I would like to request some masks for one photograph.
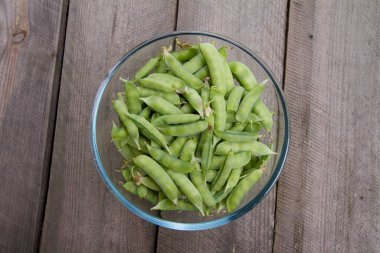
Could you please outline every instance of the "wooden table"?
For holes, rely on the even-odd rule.
[[[317,0],[222,1],[148,0],[143,1],[117,0],[38,0],[0,0],[0,252],[232,252],[380,252],[380,0],[345,0],[339,1]],[[254,51],[267,63],[283,86],[290,110],[292,133],[291,147],[286,166],[277,185],[259,206],[243,217],[225,226],[212,230],[196,232],[183,232],[159,228],[135,216],[118,202],[105,187],[96,170],[90,150],[89,133],[90,114],[96,92],[108,69],[126,52],[141,42],[153,36],[176,30],[202,30],[222,34],[243,43]]]

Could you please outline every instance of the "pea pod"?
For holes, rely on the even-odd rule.
[[[257,85],[256,85],[245,95],[240,104],[237,112],[236,113],[235,118],[240,122],[246,122],[248,118],[249,113],[251,112],[254,106],[254,105],[259,99],[265,88],[265,84],[259,84]]]
[[[205,181],[208,182],[213,182],[217,176],[218,172],[218,170],[209,170],[206,172]]]
[[[234,166],[233,162],[234,160],[234,153],[231,151],[230,151],[227,156],[224,164],[223,167],[219,172],[216,178],[211,187],[211,192],[215,192],[221,189],[228,179],[230,173]]]
[[[127,130],[129,135],[132,139],[136,145],[139,150],[140,146],[138,141],[139,137],[139,132],[137,127],[135,123],[127,117],[128,113],[127,106],[124,101],[123,101],[119,99],[113,101],[113,106],[119,117],[124,126]]]
[[[218,51],[215,47],[215,46],[209,43],[201,43],[200,45],[200,49],[206,61],[207,65],[209,69],[211,79],[214,86],[218,87],[219,92],[224,96],[226,92],[225,76],[224,71],[223,63],[221,58],[219,55]]]
[[[185,114],[189,114],[193,112],[194,112],[194,108],[189,104],[185,104],[179,109]]]
[[[236,123],[228,130],[235,131],[243,131],[247,125],[247,123]]]
[[[175,204],[177,203],[178,199],[178,189],[171,178],[161,166],[151,158],[147,156],[143,155],[141,155],[134,158],[134,163],[147,173],[157,184],[169,199]]]
[[[134,122],[140,129],[145,130],[147,137],[151,140],[152,140],[164,148],[170,153],[170,150],[168,149],[167,142],[164,136],[148,121],[142,117],[132,114],[128,114],[126,115],[134,121]]]
[[[225,76],[226,94],[227,97],[232,91],[235,87],[233,76],[228,64],[226,60],[222,57],[221,56],[221,60],[223,65],[223,69]]]
[[[210,206],[211,207],[215,206],[215,200],[213,196],[209,190],[206,183],[204,179],[203,180],[202,172],[198,171],[199,170],[194,170],[194,171],[190,173],[191,179],[195,186],[198,190],[199,191],[206,206]]]
[[[194,206],[204,215],[203,210],[202,198],[201,195],[197,189],[188,178],[187,176],[181,173],[176,172],[172,170],[167,171],[169,175],[173,180],[177,186],[181,191]]]
[[[139,185],[138,187],[137,185],[137,195],[141,198],[142,198],[146,197],[148,193],[148,189],[143,185]]]
[[[195,151],[197,146],[197,142],[196,139],[192,138],[188,140],[187,140],[185,144],[182,149],[180,157],[180,159],[187,162],[191,162],[194,156]]]
[[[249,142],[256,141],[261,135],[260,136],[259,132],[253,133],[248,132],[232,131],[228,130],[230,131],[221,132],[219,131],[215,131],[215,135],[222,139],[227,141],[238,142]]]
[[[183,112],[178,108],[169,102],[162,98],[158,96],[149,96],[151,97],[141,98],[141,100],[155,111],[160,113],[164,115],[181,114],[183,114]]]
[[[160,189],[158,185],[149,177],[145,176],[139,178],[139,182],[146,187],[150,189],[155,191],[159,191]]]
[[[196,72],[195,71],[194,76],[201,80],[203,80],[207,77],[210,76],[209,70],[207,66],[207,65],[203,67]]]
[[[198,52],[198,49],[196,48],[187,48],[182,50],[176,51],[175,50],[172,54],[178,61],[182,62],[187,61],[194,57]]]
[[[142,87],[136,87],[136,88],[139,93],[139,97],[142,98],[148,97],[151,96],[158,96],[162,98],[175,105],[177,105],[181,104],[180,98],[178,94],[174,92],[168,93],[161,92],[156,90]]]
[[[157,73],[153,73],[149,75],[149,78],[159,81],[164,82],[170,85],[170,87],[171,87],[175,88],[177,93],[182,93],[185,91],[186,87],[186,83],[181,79],[172,75],[168,74]]]
[[[129,112],[131,113],[138,114],[141,110],[141,103],[139,99],[139,93],[137,89],[133,83],[127,80],[120,78],[124,83],[125,93],[125,99],[127,106]]]
[[[177,159],[180,156],[182,149],[184,146],[187,140],[187,137],[178,137],[170,144],[169,149],[171,150],[172,156],[176,157]]]
[[[151,108],[147,106],[148,107],[146,107],[140,111],[138,115],[146,119],[147,120],[150,118]]]
[[[210,88],[210,95],[211,107],[214,112],[214,118],[215,130],[219,131],[223,131],[225,130],[226,118],[227,118],[226,111],[226,106],[223,93],[221,93],[217,87],[214,86]]]
[[[148,60],[148,61],[143,67],[136,72],[135,76],[135,80],[138,80],[146,76],[154,69],[157,64],[159,60],[159,57],[155,57]]]
[[[234,165],[233,168],[235,168],[242,167],[250,163],[251,157],[251,153],[249,152],[238,152],[240,153],[235,153],[234,156],[232,164]],[[214,155],[211,162],[210,169],[211,170],[218,170],[222,167],[224,162],[225,162],[226,156],[222,156]]]
[[[173,136],[190,136],[195,135],[202,132],[207,129],[208,125],[209,124],[205,121],[197,121],[195,122],[178,125],[174,125],[162,127],[158,127],[159,130],[166,135]]]
[[[208,131],[207,136],[202,149],[201,165],[203,177],[205,179],[207,171],[208,171],[210,166],[213,154],[213,133],[212,131]]]
[[[201,118],[204,116],[202,99],[201,97],[196,90],[191,88],[187,88],[183,95],[187,100],[190,105],[198,112]]]
[[[200,52],[191,59],[182,65],[191,73],[194,73],[200,69],[204,66],[205,66],[206,62],[205,58],[204,58],[202,53]]]
[[[200,119],[200,115],[194,114],[180,114],[178,115],[164,115],[159,117],[154,120],[152,120],[153,125],[158,126],[162,126],[174,124],[174,125],[179,124],[184,124],[194,122],[199,120]]]
[[[240,62],[236,61],[233,61],[228,64],[232,73],[242,86],[248,91],[252,89],[256,84],[257,86],[257,82],[255,77],[248,67],[244,64]]]
[[[179,200],[177,204],[173,204],[172,202],[167,199],[163,199],[155,206],[151,208],[151,210],[174,211],[197,211],[198,209],[192,204],[188,202],[183,200]]]
[[[133,194],[137,194],[137,187],[134,182],[130,181],[129,181],[125,183],[124,182],[123,187],[124,189]]]
[[[228,212],[233,212],[240,204],[244,197],[249,191],[260,179],[264,171],[260,170],[254,170],[246,177],[241,180],[232,191],[227,199],[227,208]]]
[[[176,157],[170,155],[164,151],[158,148],[148,146],[149,154],[150,154],[152,158],[165,167],[172,170],[183,173],[188,173],[196,169],[195,165],[189,162],[186,162],[176,158]]]
[[[181,63],[171,54],[166,50],[164,50],[164,59],[166,63],[166,64],[169,68],[174,74],[176,76],[180,78],[188,84],[191,88],[195,89],[199,89],[203,86],[203,82],[191,73],[185,69]]]
[[[261,123],[264,128],[268,131],[270,131],[273,125],[273,112],[271,112],[268,108],[262,101],[263,100],[258,100],[254,106],[253,108],[253,112],[262,118],[263,120]]]
[[[112,134],[112,138],[113,142],[115,145],[117,149],[122,155],[125,160],[130,161],[131,161],[134,155],[133,156],[133,152],[128,145],[121,145],[119,140],[113,135],[115,135],[115,131],[117,131],[117,127],[113,122]]]
[[[226,155],[231,151],[235,153],[240,152],[251,152],[251,154],[255,156],[268,155],[277,154],[274,152],[268,147],[264,144],[260,142],[256,141],[250,142],[238,142],[224,141],[219,144],[216,148],[215,154],[218,155]]]
[[[241,167],[232,170],[226,184],[226,187],[223,189],[217,192],[216,193],[214,196],[217,203],[219,203],[225,199],[230,193],[233,189],[238,183],[240,178],[241,172],[242,174],[243,168]]]
[[[159,73],[167,73],[167,67],[163,59],[161,58],[158,63],[156,68],[156,72]]]
[[[262,127],[262,124],[258,122],[252,123],[251,124],[250,122],[245,125],[244,130],[245,132],[256,133],[260,131]]]
[[[227,110],[227,112],[236,112],[238,108],[245,90],[243,87],[239,86],[235,86],[232,90],[228,98],[227,105],[226,104]]]

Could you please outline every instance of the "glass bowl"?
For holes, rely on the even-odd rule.
[[[226,37],[206,32],[174,32],[169,34],[159,36],[142,43],[123,56],[109,72],[106,78],[101,84],[96,96],[93,109],[91,123],[91,146],[97,169],[106,185],[121,203],[135,214],[150,222],[163,227],[180,230],[201,230],[213,228],[226,224],[240,217],[250,211],[265,197],[275,184],[283,168],[289,147],[290,129],[286,102],[280,86],[269,69],[258,56],[246,47]],[[123,160],[111,140],[111,130],[113,121],[117,122],[117,117],[112,107],[112,101],[116,96],[117,92],[123,90],[123,86],[120,81],[120,77],[132,79],[136,71],[149,59],[156,56],[164,46],[174,45],[176,38],[190,43],[213,42],[218,46],[226,45],[230,47],[228,60],[238,60],[246,64],[252,71],[259,82],[268,79],[263,96],[263,100],[271,110],[275,111],[274,124],[271,134],[267,138],[266,142],[271,142],[276,153],[269,162],[262,178],[246,196],[238,209],[231,213],[223,212],[209,216],[200,216],[197,212],[151,211],[152,204],[125,191],[120,183],[122,179],[121,173],[116,170],[121,167]]]

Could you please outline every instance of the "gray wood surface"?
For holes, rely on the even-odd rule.
[[[61,88],[59,97],[58,114],[46,212],[41,243],[41,252],[153,252],[155,245],[155,237],[156,227],[134,215],[118,202],[98,176],[90,150],[89,133],[90,116],[94,98],[98,88],[106,73],[123,54],[142,41],[158,34],[172,31],[175,26],[176,1],[159,1],[155,0],[143,1],[105,1],[101,0],[91,1],[71,0],[70,4],[62,76]]]
[[[0,7],[0,252],[34,252],[38,247],[45,201],[47,182],[51,156],[52,134],[54,127],[54,120],[56,109],[56,98],[61,65],[62,38],[66,4],[63,0],[19,1],[6,1],[0,0]]]
[[[282,81],[284,55],[286,16],[287,5],[286,1],[271,1],[266,3],[262,1],[234,1],[233,5],[231,1],[179,1],[177,25],[177,30],[202,30],[221,34],[234,39],[247,46],[258,54],[269,66],[274,71],[276,78]],[[163,228],[159,228],[157,251],[162,253],[173,252],[272,252],[274,216],[276,194],[274,189],[255,209],[244,216],[228,225],[215,229],[205,231],[191,232],[175,231]]]
[[[289,30],[286,67],[285,91],[292,120],[292,144],[286,167],[278,184],[274,252],[379,252],[380,240],[380,99],[380,1],[317,1],[291,1],[290,7]]]

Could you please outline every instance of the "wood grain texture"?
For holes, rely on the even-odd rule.
[[[234,39],[247,46],[258,54],[269,66],[274,72],[278,80],[282,81],[286,18],[286,11],[287,5],[286,1],[212,1],[197,1],[179,1],[177,26],[177,30],[202,30],[221,34]],[[274,211],[276,194],[273,190],[254,210],[228,225],[215,229],[205,231],[189,232],[176,231],[159,228],[157,251],[165,253],[174,252],[272,252],[274,217]]]
[[[98,87],[108,71],[123,54],[144,40],[158,34],[173,31],[175,23],[176,1],[105,1],[101,0],[91,1],[71,0],[69,8],[69,14],[57,118],[57,124],[49,186],[48,197],[41,244],[41,252],[150,252],[154,251],[156,227],[139,218],[119,203],[102,182],[96,170],[90,149],[89,131],[90,117],[94,100]]]
[[[380,2],[359,0],[345,1],[298,1],[291,1],[290,7],[289,30],[286,67],[285,90],[292,121],[292,143],[286,167],[278,184],[274,252],[379,252],[380,238],[380,128],[380,14]]]
[[[36,1],[18,0],[16,1],[0,1],[0,176],[0,252],[31,252],[37,250],[41,231],[42,218],[44,209],[49,165],[51,157],[52,136],[56,108],[57,82],[60,72],[62,34],[65,17],[66,0],[46,0]]]

